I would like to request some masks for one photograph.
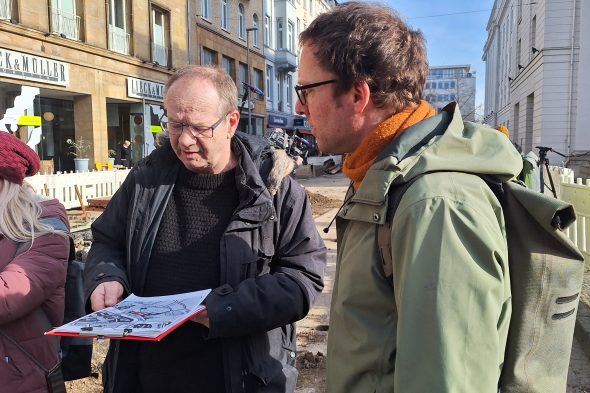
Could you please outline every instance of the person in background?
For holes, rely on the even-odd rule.
[[[337,262],[330,314],[327,361],[327,392],[333,393],[397,392],[401,393],[446,392],[497,393],[504,356],[511,313],[511,295],[504,221],[500,203],[480,175],[489,175],[500,181],[508,181],[520,172],[523,160],[507,138],[489,127],[463,121],[457,103],[451,103],[438,113],[421,98],[429,69],[424,39],[421,33],[410,28],[395,11],[383,5],[352,1],[340,4],[317,16],[301,34],[296,112],[307,117],[321,151],[348,155],[342,169],[352,184],[337,218]],[[390,189],[407,186],[392,218],[390,212]]]
[[[34,358],[43,368],[50,370],[60,363],[53,337],[44,336],[44,325],[57,326],[62,325],[64,314],[64,289],[69,251],[69,240],[65,232],[57,231],[50,225],[41,221],[49,219],[58,220],[65,229],[69,229],[67,215],[62,204],[55,199],[43,199],[24,181],[24,177],[33,175],[39,170],[40,162],[36,153],[19,139],[9,133],[0,131],[0,365],[0,391],[15,393],[42,393],[49,392],[44,370],[29,357]]]
[[[289,176],[294,163],[282,149],[272,152],[266,139],[236,132],[240,116],[237,110],[237,89],[230,76],[218,68],[191,65],[178,70],[165,85],[164,100],[168,121],[164,127],[171,140],[134,166],[102,215],[92,224],[93,242],[86,262],[85,283],[91,309],[98,310],[114,305],[130,293],[142,296],[160,296],[213,288],[205,301],[207,310],[181,326],[160,342],[135,342],[112,339],[104,368],[104,390],[108,393],[120,392],[293,393],[297,379],[295,322],[304,317],[322,290],[326,250],[315,226],[310,205],[304,189]]]
[[[121,164],[122,165],[126,166],[127,168],[131,167],[132,164],[131,159],[131,143],[129,140],[125,140],[122,145],[120,150],[120,154]]]

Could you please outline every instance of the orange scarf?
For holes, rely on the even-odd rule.
[[[396,137],[400,135],[408,128],[419,122],[435,115],[436,111],[425,101],[421,101],[417,107],[407,107],[400,112],[387,119],[365,138],[361,144],[344,162],[343,171],[346,176],[353,181],[354,188],[358,189],[367,171],[373,164],[379,153]]]

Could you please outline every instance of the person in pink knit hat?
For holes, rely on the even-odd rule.
[[[50,392],[45,374],[53,370],[53,375],[60,375],[60,360],[52,337],[44,336],[45,326],[57,326],[63,322],[64,310],[64,289],[69,251],[69,224],[64,206],[55,199],[43,199],[26,183],[25,178],[38,172],[40,165],[39,157],[33,150],[12,134],[0,131],[0,284],[0,370],[0,384],[2,391],[17,393],[43,393]],[[57,378],[57,385],[65,390],[63,379]]]

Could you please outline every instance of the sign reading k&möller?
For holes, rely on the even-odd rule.
[[[127,93],[129,97],[149,99],[154,101],[158,101],[163,102],[163,94],[164,84],[140,79],[129,77],[127,79]]]
[[[69,82],[69,64],[51,59],[0,48],[0,76],[59,85],[64,86],[68,86]]]

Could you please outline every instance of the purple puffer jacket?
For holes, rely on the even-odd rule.
[[[54,366],[58,360],[55,346],[47,335],[46,337],[34,311],[41,306],[53,326],[62,325],[64,310],[64,289],[69,251],[69,241],[67,237],[55,233],[37,238],[30,249],[26,249],[14,258],[17,243],[0,235],[0,330],[14,339],[48,369]],[[47,393],[48,389],[45,380],[44,372],[16,347],[0,335],[0,391],[15,393]],[[42,217],[57,217],[69,227],[65,209],[56,199],[42,201],[43,211]]]

